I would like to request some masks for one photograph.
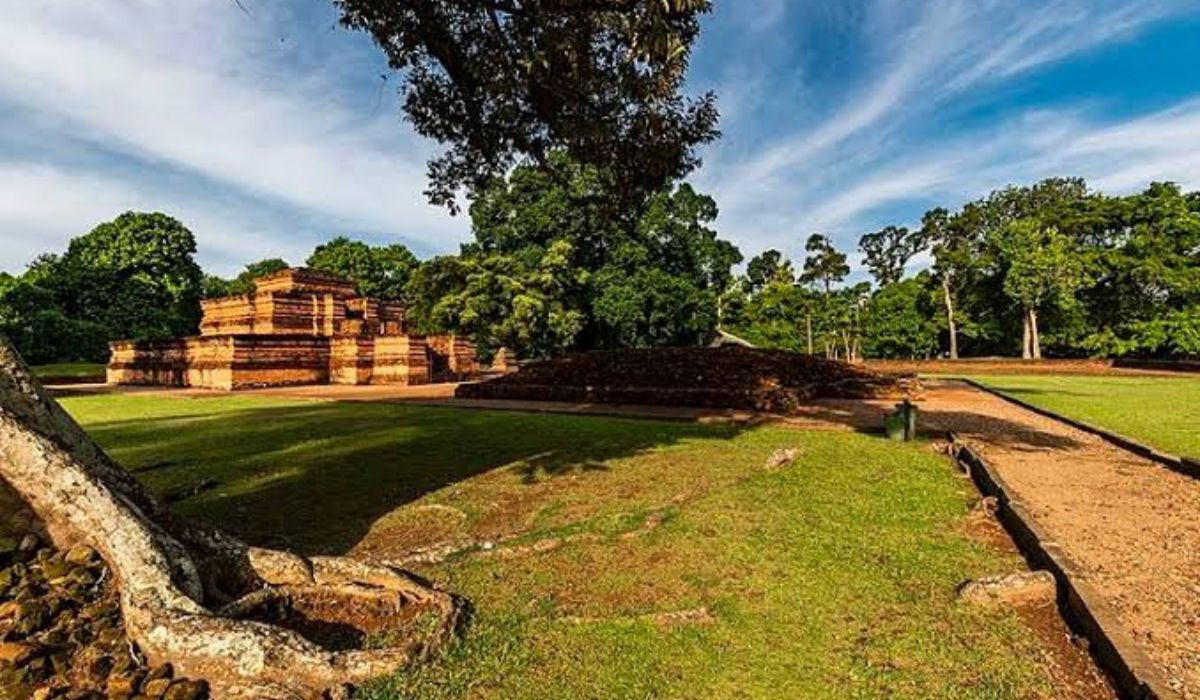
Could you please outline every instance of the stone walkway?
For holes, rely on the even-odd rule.
[[[924,428],[954,431],[988,461],[1096,589],[1108,600],[1129,632],[1185,698],[1200,699],[1200,482],[1116,447],[1099,438],[957,382],[932,383],[922,407]]]

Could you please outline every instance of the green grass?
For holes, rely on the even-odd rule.
[[[464,638],[443,658],[368,689],[373,700],[461,698],[1021,698],[1045,696],[1045,672],[1036,638],[1012,611],[969,608],[955,602],[955,588],[963,579],[1014,569],[1018,561],[961,535],[961,521],[972,495],[946,459],[923,445],[897,445],[869,435],[551,415],[422,408],[391,404],[294,402],[236,397],[181,399],[130,395],[68,398],[63,403],[115,457],[159,493],[188,488],[211,478],[219,485],[176,504],[186,515],[209,518],[254,542],[293,547],[304,551],[392,556],[430,541],[475,539],[505,548],[558,538],[562,545],[550,551],[506,559],[464,551],[441,564],[416,566],[417,572],[473,600],[477,613]],[[714,618],[710,624],[663,627],[652,615],[702,608]],[[789,469],[765,473],[762,462],[776,449],[795,446],[802,455]],[[650,521],[661,525],[631,536]]]
[[[35,376],[40,378],[49,377],[69,377],[73,378],[92,377],[101,377],[105,375],[106,365],[98,363],[58,363],[54,364],[35,366],[31,368]]]
[[[1090,376],[1068,375],[1048,376],[1042,375],[994,376],[971,377],[986,386],[1038,406],[1133,438],[1172,454],[1200,457],[1200,377],[1181,375],[1177,377]]]

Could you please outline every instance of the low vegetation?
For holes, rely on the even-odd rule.
[[[1036,639],[1012,612],[956,605],[954,587],[964,579],[1014,569],[1016,560],[965,537],[959,528],[971,494],[947,461],[924,445],[897,445],[863,434],[364,404],[282,401],[233,396],[188,399],[125,395],[69,398],[63,403],[115,457],[185,514],[212,519],[256,543],[283,544],[308,552],[346,552],[398,561],[474,601],[478,612],[462,643],[442,660],[368,689],[373,699],[485,698],[774,697],[1017,698],[1044,695],[1046,680]],[[763,462],[780,448],[799,448],[795,463],[767,471]]]
[[[1200,377],[1187,375],[1158,377],[1108,376],[1023,375],[1019,376],[979,376],[974,378],[986,386],[1049,410],[1102,427],[1143,442],[1166,452],[1178,455],[1200,457]]]
[[[31,368],[36,377],[43,380],[58,378],[82,379],[87,378],[104,378],[106,369],[103,363],[75,362],[77,363],[59,363],[35,366]]]

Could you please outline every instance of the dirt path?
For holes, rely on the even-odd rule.
[[[1097,437],[958,383],[932,383],[922,405],[925,428],[954,431],[974,447],[1000,474],[1037,519],[1113,607],[1132,635],[1186,699],[1200,699],[1200,481],[1175,473],[1158,464],[1115,447]]]

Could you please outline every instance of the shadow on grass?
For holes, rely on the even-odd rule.
[[[370,403],[318,403],[300,406],[242,408],[221,412],[198,406],[196,414],[93,423],[86,429],[119,461],[160,494],[185,491],[211,479],[218,486],[174,505],[184,515],[203,518],[257,545],[291,547],[307,554],[343,553],[358,543],[381,516],[426,494],[497,468],[510,467],[514,480],[530,486],[544,480],[609,470],[608,461],[691,439],[732,439],[747,426],[703,425],[676,422],[418,407]]]
[[[1079,447],[1081,443],[1067,435],[1040,430],[1027,424],[970,410],[933,409],[927,404],[918,403],[920,431],[926,433],[944,433],[950,431],[975,433],[987,435],[990,441],[1017,449],[1068,449]],[[859,433],[883,437],[884,416],[893,410],[893,404],[888,402],[848,400],[822,400],[802,407],[793,419],[800,428],[811,423],[845,426]]]

